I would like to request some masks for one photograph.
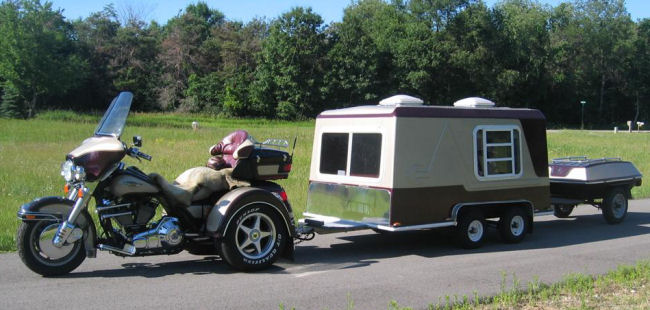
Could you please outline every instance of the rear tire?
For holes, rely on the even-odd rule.
[[[609,191],[603,200],[602,205],[602,213],[605,219],[608,224],[617,224],[622,222],[626,216],[628,207],[628,202],[626,193],[626,189],[620,188],[615,188]]]
[[[86,258],[86,254],[83,242],[83,238],[71,244],[66,244],[59,248],[55,247],[51,241],[58,228],[59,223],[48,221],[29,221],[20,223],[16,238],[18,254],[25,265],[33,271],[44,276],[55,276],[67,274],[78,267]]]
[[[462,248],[471,249],[479,248],[483,243],[486,230],[486,224],[484,216],[480,210],[472,209],[460,214],[460,215],[456,229],[456,241]]]
[[[554,215],[558,218],[568,218],[572,212],[575,206],[574,205],[560,204],[558,205],[554,205]]]
[[[509,208],[503,215],[500,219],[498,224],[498,228],[500,235],[504,242],[509,243],[519,243],[524,239],[526,234],[529,230],[529,217],[523,209],[519,208]]]
[[[286,243],[289,239],[283,220],[267,206],[262,204],[250,204],[237,212],[231,221],[224,238],[220,245],[220,251],[224,260],[233,268],[244,271],[251,271],[263,269],[273,264],[282,253]]]

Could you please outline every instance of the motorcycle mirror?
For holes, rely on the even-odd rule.
[[[133,136],[133,144],[137,147],[141,147],[142,145],[142,137],[140,136]]]

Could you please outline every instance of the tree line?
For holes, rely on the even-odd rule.
[[[221,12],[202,2],[191,4],[165,24],[146,22],[136,14],[118,14],[112,5],[83,19],[69,21],[50,3],[37,0],[5,0],[0,5],[0,116],[27,118],[44,109],[103,110],[118,91],[129,90],[135,94],[133,109],[141,111],[169,111],[196,112],[235,116],[293,119],[311,118],[326,109],[376,103],[382,98],[399,93],[421,97],[427,104],[448,105],[463,97],[478,96],[490,99],[500,106],[537,108],[543,111],[551,123],[576,127],[582,120],[580,101],[584,101],[584,118],[588,126],[609,126],[631,120],[650,120],[650,19],[633,21],[626,10],[624,0],[572,0],[553,7],[530,0],[504,0],[490,7],[480,0],[358,0],[345,7],[342,21],[326,24],[320,15],[310,8],[296,7],[273,19],[255,19],[246,23],[229,19]]]

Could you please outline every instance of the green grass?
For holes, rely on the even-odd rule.
[[[553,284],[545,284],[535,280],[522,287],[516,277],[512,274],[512,289],[505,289],[508,276],[505,272],[502,276],[502,288],[500,293],[490,297],[479,297],[475,292],[471,299],[467,296],[447,296],[434,303],[428,305],[427,309],[562,309],[650,309],[650,261],[642,261],[633,266],[623,265],[603,275],[593,276],[581,274],[568,274],[563,281]],[[388,303],[388,310],[404,310],[413,308],[400,306],[395,300]]]
[[[204,165],[209,157],[208,148],[230,132],[237,129],[246,129],[259,140],[270,138],[281,138],[293,141],[294,136],[298,138],[290,179],[280,181],[287,191],[296,215],[300,216],[305,207],[313,136],[314,121],[293,122],[252,119],[229,119],[179,114],[145,114],[133,113],[122,136],[127,143],[132,135],[141,135],[143,139],[142,151],[153,156],[152,162],[139,162],[129,158],[125,159],[128,165],[136,165],[146,172],[156,172],[172,180],[187,168]],[[76,116],[69,112],[54,111],[42,114],[35,120],[14,120],[0,119],[0,251],[15,251],[14,237],[18,223],[16,213],[20,205],[37,197],[62,194],[63,180],[59,173],[61,163],[65,155],[93,133],[99,116],[95,115]],[[641,172],[647,175],[650,171],[649,136],[644,133],[617,133],[601,132],[595,133],[566,130],[549,132],[549,158],[573,155],[587,155],[592,157],[617,156],[634,162]],[[633,189],[633,195],[638,198],[650,196],[650,185],[645,184],[641,187]],[[193,120],[199,120],[200,130],[192,131],[190,125]]]

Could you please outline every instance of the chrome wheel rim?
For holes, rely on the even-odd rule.
[[[523,217],[519,215],[513,216],[510,222],[510,230],[512,235],[515,236],[519,236],[523,233],[525,225]]]
[[[46,226],[41,229],[35,229],[32,234],[32,250],[36,259],[47,265],[57,266],[65,264],[72,259],[79,250],[79,241],[71,244],[66,243],[61,248],[54,246],[52,241],[58,229],[59,225],[58,223],[54,223],[47,225],[47,223],[43,223],[38,226]]]
[[[272,250],[276,242],[276,228],[272,219],[268,216],[262,213],[253,213],[246,216],[238,225],[236,231],[236,245],[241,255],[249,259],[259,259],[268,255]]]
[[[612,211],[613,215],[617,218],[622,218],[625,214],[627,207],[627,200],[624,195],[619,193],[615,196],[614,197],[612,205]]]
[[[476,242],[480,241],[483,235],[483,223],[479,220],[473,220],[468,226],[467,233],[468,237],[472,242]]]

